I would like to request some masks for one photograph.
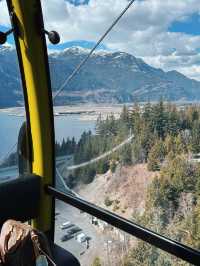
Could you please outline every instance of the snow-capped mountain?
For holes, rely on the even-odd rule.
[[[200,82],[188,78],[176,71],[165,72],[162,70],[151,67],[142,60],[124,52],[114,52],[98,50],[91,57],[84,67],[66,87],[57,99],[56,104],[63,104],[87,102],[105,103],[119,103],[137,101],[158,100],[162,97],[166,100],[171,100],[175,101],[182,100],[200,100]],[[22,93],[17,64],[16,53],[14,49],[8,48],[1,48],[0,51],[0,107],[21,105]],[[73,47],[58,51],[54,51],[49,54],[49,59],[53,92],[57,91],[64,81],[72,72],[79,63],[86,57],[89,52],[86,48]]]
[[[21,86],[21,80],[20,78],[18,65],[16,51],[14,48],[10,47],[3,47],[1,48],[0,49],[0,108],[4,107],[17,106],[22,105],[23,103],[23,98]]]

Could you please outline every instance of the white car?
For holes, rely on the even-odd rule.
[[[86,236],[84,233],[81,233],[76,236],[76,240],[80,243],[81,243],[85,242],[87,237]]]
[[[72,222],[68,221],[64,223],[59,227],[62,229],[67,229],[71,223]]]

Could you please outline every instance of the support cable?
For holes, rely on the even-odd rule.
[[[79,71],[82,67],[88,60],[96,49],[101,43],[109,33],[119,21],[132,5],[136,0],[131,0],[125,8],[106,31],[95,45],[88,54],[85,59],[83,59],[80,63],[75,69],[69,77],[65,80],[56,93],[53,98],[53,102],[57,96],[63,91],[65,86],[70,82]],[[9,156],[12,151],[17,144],[16,142],[10,150],[9,150],[6,155],[1,158],[3,159],[0,159],[0,162],[4,160],[7,156]],[[1,3],[1,0],[0,1]]]
[[[68,77],[67,78],[63,83],[55,94],[53,98],[53,100],[63,91],[65,87],[73,78],[79,71],[82,67],[88,60],[96,49],[98,47],[108,34],[114,27],[128,10],[132,5],[135,1],[136,0],[131,0],[127,6],[126,7],[114,21],[111,25],[106,31],[95,45],[91,50],[88,55],[87,55],[85,59],[83,59],[80,63],[74,70],[70,76]]]
[[[5,160],[5,158],[6,160],[13,151],[17,145],[17,141],[15,144],[11,146],[11,147],[7,152],[7,153],[0,158],[0,166]]]

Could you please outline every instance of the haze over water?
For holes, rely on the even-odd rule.
[[[76,140],[78,140],[83,132],[86,131],[91,130],[93,133],[95,130],[95,121],[91,120],[92,121],[80,120],[80,115],[67,115],[65,116],[55,116],[54,120],[55,126],[55,136],[57,141],[61,142],[63,138],[71,137],[69,138],[75,137]],[[17,141],[19,130],[22,124],[25,119],[24,117],[14,116],[10,115],[6,113],[0,113],[0,158],[5,155],[8,151]]]

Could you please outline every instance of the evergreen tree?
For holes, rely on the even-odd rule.
[[[153,113],[153,121],[154,129],[159,138],[164,139],[164,138],[166,134],[167,118],[167,113],[166,115],[164,104],[162,100],[160,100],[160,102],[154,106],[152,111]]]
[[[103,122],[101,113],[100,113],[97,119],[95,129],[96,135],[104,136],[103,135],[105,134],[104,129],[104,123]]]
[[[191,133],[191,149],[193,153],[199,153],[200,151],[200,121],[194,121]]]
[[[93,266],[102,266],[101,261],[99,257],[96,257],[94,260],[94,261],[92,265]]]
[[[164,160],[166,155],[166,151],[165,146],[162,140],[158,140],[151,149],[148,158],[148,169],[152,171],[155,171],[160,170],[161,165]]]
[[[129,113],[128,107],[125,105],[124,104],[122,111],[120,115],[120,119],[121,119],[123,123],[125,123],[128,128],[130,124]]]

